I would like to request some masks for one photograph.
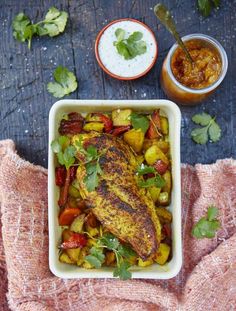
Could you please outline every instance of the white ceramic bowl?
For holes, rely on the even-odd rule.
[[[108,112],[118,108],[130,108],[138,112],[151,112],[155,109],[160,108],[167,116],[169,120],[169,127],[170,143],[172,159],[172,171],[173,185],[170,209],[173,215],[172,230],[172,245],[173,256],[170,262],[162,266],[156,264],[143,268],[135,266],[131,268],[132,278],[161,279],[168,279],[173,277],[178,274],[182,264],[181,218],[181,196],[180,163],[180,132],[181,114],[177,105],[170,101],[166,100],[60,100],[53,105],[50,111],[49,118],[49,147],[48,170],[48,214],[49,236],[49,263],[50,269],[54,275],[63,278],[113,278],[113,268],[107,267],[103,267],[100,269],[86,269],[73,265],[61,263],[58,258],[58,246],[61,236],[61,229],[58,223],[58,216],[59,208],[57,202],[59,195],[59,190],[55,183],[55,168],[56,162],[55,157],[50,147],[51,141],[55,139],[58,135],[58,126],[63,114],[75,111],[82,113],[95,112]]]

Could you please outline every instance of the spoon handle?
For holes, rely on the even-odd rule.
[[[160,3],[158,3],[154,8],[154,13],[166,28],[174,37],[179,45],[183,50],[185,53],[187,58],[192,65],[194,61],[191,56],[183,42],[181,38],[176,29],[176,27],[173,18],[172,18],[170,13],[164,5]]]

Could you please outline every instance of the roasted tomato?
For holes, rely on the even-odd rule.
[[[158,138],[162,136],[161,133],[161,122],[160,117],[159,110],[160,109],[156,110],[152,113],[149,127],[147,131],[146,136],[147,138],[152,139]]]
[[[70,225],[77,216],[81,214],[81,212],[79,208],[75,208],[67,207],[60,213],[59,218],[59,225],[62,226],[66,226]]]
[[[130,130],[130,125],[126,125],[128,126],[123,126],[117,127],[112,131],[112,135],[114,136],[118,136],[124,133],[129,130]]]
[[[60,187],[64,186],[66,177],[66,170],[65,166],[58,166],[60,167],[56,167],[55,172],[55,181],[56,185]]]
[[[87,237],[86,239],[85,235],[79,233],[71,232],[69,238],[61,244],[61,248],[64,249],[68,249],[81,248],[85,246],[86,246],[87,242]]]
[[[74,112],[68,114],[68,120],[64,119],[62,119],[60,123],[59,130],[58,130],[61,135],[76,134],[80,133],[82,131],[84,122],[84,119],[81,114]]]
[[[163,174],[166,172],[169,166],[169,165],[161,160],[157,160],[154,164],[155,165],[153,165],[157,172],[162,175]]]

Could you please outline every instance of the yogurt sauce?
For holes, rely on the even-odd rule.
[[[101,61],[108,71],[115,75],[127,78],[130,77],[134,77],[141,74],[145,72],[153,62],[157,52],[157,48],[155,40],[152,33],[145,27],[141,24],[131,21],[119,21],[113,24],[105,30],[101,37],[99,41],[98,50],[99,56]],[[118,53],[116,48],[113,44],[114,41],[118,41],[115,35],[115,31],[119,28],[125,29],[125,38],[128,38],[133,32],[137,31],[141,32],[143,36],[142,40],[146,42],[147,49],[144,54],[138,55],[134,58],[129,60],[125,60],[123,56]]]

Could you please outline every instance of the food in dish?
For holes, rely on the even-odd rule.
[[[136,113],[130,109],[115,109],[111,114],[91,113],[84,116],[74,112],[68,114],[60,121],[59,130],[60,136],[52,142],[53,151],[57,154],[59,164],[56,168],[56,185],[60,187],[60,196],[58,202],[60,208],[59,219],[59,225],[63,227],[59,259],[63,263],[76,264],[85,268],[92,268],[102,266],[115,266],[115,275],[125,279],[121,272],[125,265],[126,270],[132,265],[137,265],[143,267],[154,263],[165,264],[171,255],[171,229],[172,215],[167,207],[170,203],[172,182],[171,171],[171,161],[168,137],[168,119],[157,109],[150,115]]]
[[[157,57],[157,44],[154,36],[151,30],[144,24],[138,21],[131,19],[127,19],[123,20],[118,20],[114,21],[105,27],[99,34],[97,38],[95,47],[96,57],[100,66],[101,66],[103,70],[113,77],[124,80],[135,79],[147,73],[151,69],[155,62]]]

